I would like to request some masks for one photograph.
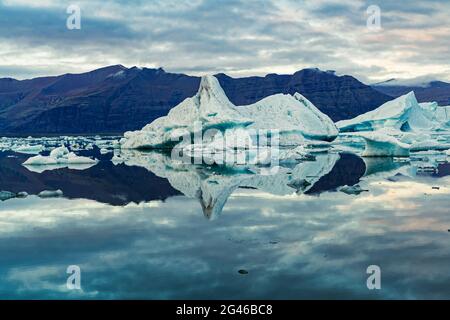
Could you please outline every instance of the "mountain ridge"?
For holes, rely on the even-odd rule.
[[[161,68],[127,68],[122,65],[113,65],[83,73],[75,74],[69,73],[58,76],[41,77],[23,80],[8,78],[0,78],[0,134],[72,134],[123,133],[124,131],[140,129],[158,117],[166,115],[170,109],[196,93],[201,78],[180,73],[170,73]],[[352,117],[371,110],[392,98],[388,95],[381,93],[351,76],[337,76],[333,71],[324,71],[314,68],[301,70],[291,75],[269,74],[263,77],[234,78],[222,73],[216,75],[220,83],[230,100],[237,105],[245,105],[254,103],[268,96],[279,93],[292,94],[299,92],[335,121]]]
[[[415,82],[414,79],[398,81],[397,79],[391,79],[386,81],[374,84],[371,87],[380,92],[393,97],[396,98],[414,90],[418,102],[430,102],[435,101],[441,106],[445,106],[450,105],[450,83],[436,80]]]

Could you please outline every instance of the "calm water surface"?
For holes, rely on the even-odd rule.
[[[450,180],[448,163],[439,156],[423,156],[412,162],[401,162],[391,159],[363,159],[353,153],[319,153],[316,160],[288,166],[273,178],[250,171],[230,172],[202,166],[177,167],[161,155],[138,154],[123,163],[114,164],[110,161],[112,154],[100,155],[99,149],[79,153],[102,159],[96,166],[83,170],[63,168],[40,173],[31,171],[20,164],[29,156],[11,152],[0,152],[0,189],[14,192],[27,191],[31,195],[24,199],[11,199],[0,203],[0,298],[63,299],[224,299],[383,299],[450,298]],[[66,288],[66,270],[69,265],[80,265],[82,290],[72,291]],[[368,291],[366,268],[371,265],[379,265],[382,272],[382,290]],[[63,189],[64,198],[42,199],[36,196],[41,190]],[[358,184],[368,191],[357,195],[349,195],[339,191],[341,186]],[[433,164],[435,170],[423,169]],[[247,270],[248,274],[240,274],[238,270]]]

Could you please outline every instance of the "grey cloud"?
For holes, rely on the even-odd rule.
[[[366,79],[372,78],[374,69],[378,78],[390,72],[387,62],[394,67],[406,62],[410,65],[428,63],[441,64],[443,69],[448,69],[448,50],[439,50],[432,52],[425,47],[420,37],[404,38],[395,36],[396,32],[417,28],[428,30],[439,27],[448,22],[433,18],[450,11],[449,5],[442,1],[421,2],[412,0],[407,6],[387,1],[376,1],[382,10],[383,31],[379,41],[368,40],[365,22],[365,10],[370,2],[361,2],[357,5],[344,2],[311,7],[291,1],[278,2],[274,1],[210,0],[188,2],[158,1],[149,3],[144,1],[116,2],[82,1],[82,30],[70,31],[65,28],[66,16],[63,3],[53,7],[0,6],[0,40],[21,47],[21,56],[28,57],[26,52],[43,45],[53,56],[52,61],[33,61],[37,67],[28,75],[47,74],[42,66],[63,72],[74,70],[71,60],[98,67],[114,63],[120,63],[126,65],[163,66],[169,71],[201,73],[229,72],[233,74],[252,74],[259,75],[270,72],[293,72],[305,66],[325,67],[343,73],[356,70],[357,76]],[[19,60],[11,70],[11,76],[23,77],[26,70],[19,70]],[[445,46],[448,37],[432,40],[431,46]],[[413,51],[415,56],[398,60],[402,53]],[[378,54],[384,52],[391,52],[391,61]],[[361,60],[370,59],[369,66],[361,66]],[[14,66],[3,64],[3,71],[8,67]]]

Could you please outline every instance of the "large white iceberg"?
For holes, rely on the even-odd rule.
[[[280,145],[302,145],[306,139],[330,141],[334,140],[338,134],[338,130],[330,118],[322,113],[310,102],[300,94],[290,95],[279,94],[271,96],[251,105],[237,107],[230,102],[216,78],[212,76],[204,76],[197,94],[193,97],[187,99],[171,110],[167,116],[159,118],[139,131],[131,132],[126,132],[121,142],[121,149],[144,149],[173,148],[186,133],[194,133],[211,129],[217,129],[224,132],[238,128],[243,128],[257,130],[280,130]],[[196,125],[201,122],[201,129]]]

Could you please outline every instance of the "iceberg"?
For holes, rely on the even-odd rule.
[[[301,145],[306,140],[315,140],[332,141],[338,136],[338,129],[329,117],[322,113],[310,102],[300,94],[291,95],[279,94],[268,97],[254,104],[245,106],[236,106],[231,103],[225,94],[218,81],[214,76],[206,76],[201,79],[200,88],[195,96],[187,99],[171,110],[167,116],[157,119],[139,131],[126,132],[120,143],[122,149],[171,149],[187,134],[202,133],[206,130],[213,129],[223,132],[240,128],[259,130],[279,130],[280,136],[280,145]],[[194,124],[201,123],[201,129]]]
[[[360,137],[364,139],[366,144],[366,147],[362,155],[364,157],[410,157],[410,145],[401,142],[394,137],[378,132],[362,132],[353,134]]]
[[[435,102],[418,103],[414,93],[410,93],[384,104],[378,108],[350,120],[339,121],[337,124],[342,133],[358,132],[359,136],[365,139],[366,145],[364,156],[385,156],[404,157],[409,156],[410,152],[417,152],[433,150],[437,150],[441,151],[450,148],[450,141],[446,140],[445,133],[449,130],[448,123],[447,107],[441,107]]]
[[[436,118],[436,114],[437,104],[427,103],[420,105],[417,101],[414,92],[410,93],[388,102],[376,109],[356,117],[354,119],[339,121],[337,125],[341,132],[374,131],[387,128],[404,132],[413,131],[434,130],[440,126]]]
[[[338,134],[338,130],[330,118],[324,114],[302,95],[296,92],[294,95],[277,94],[266,98],[254,104],[246,106],[239,107],[244,117],[254,119],[254,123],[247,127],[251,129],[261,130],[280,129],[280,145],[287,146],[295,146],[299,145],[295,138],[300,138],[300,143],[304,140],[334,141]]]
[[[78,156],[74,153],[69,151],[66,147],[62,146],[54,149],[50,152],[49,156],[38,155],[30,158],[23,163],[23,165],[30,169],[34,167],[34,166],[38,166],[38,169],[32,169],[31,171],[39,172],[40,173],[46,170],[50,170],[62,168],[67,167],[75,169],[82,170],[86,169],[98,163],[98,160],[87,157]]]

